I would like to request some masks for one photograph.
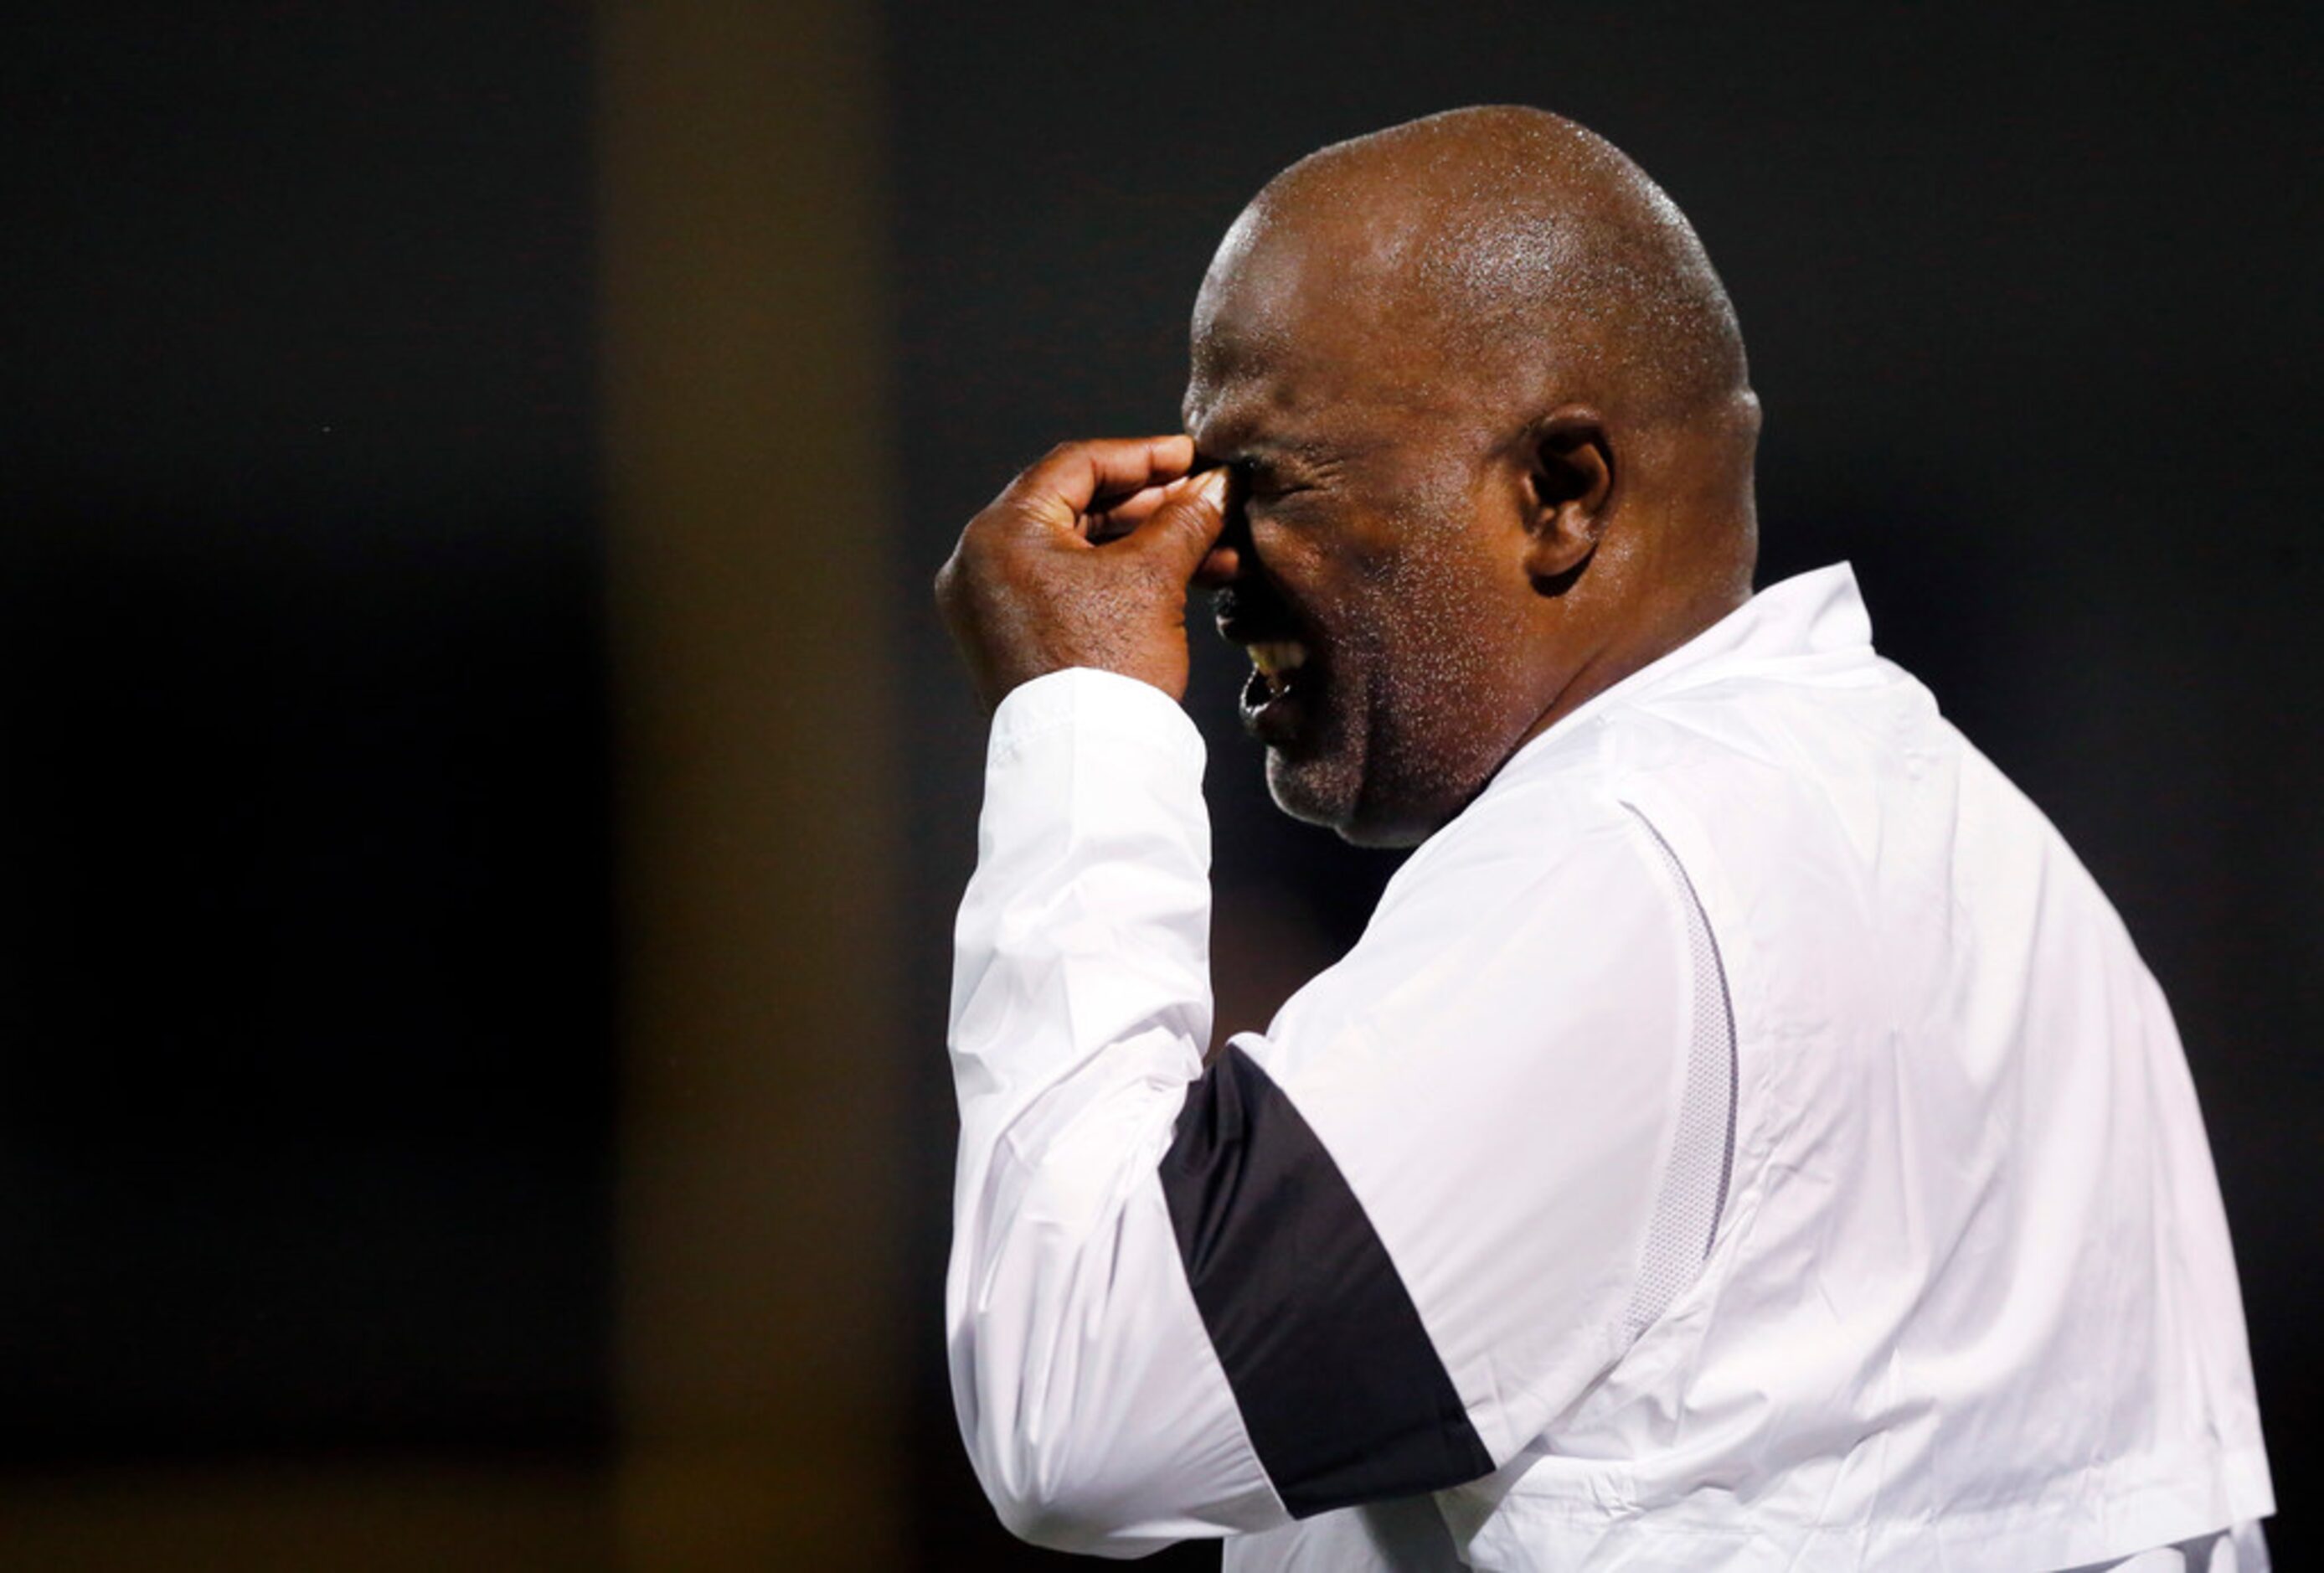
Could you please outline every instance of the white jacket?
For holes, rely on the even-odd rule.
[[[2169,1009],[2108,903],[2048,822],[1940,716],[1925,689],[1876,653],[1851,576],[1836,567],[1784,583],[1549,728],[1397,873],[1357,948],[1210,1067],[1208,838],[1199,734],[1167,696],[1129,679],[1075,670],[1019,688],[993,720],[978,866],[959,914],[951,1039],[963,1124],[946,1313],[955,1402],[973,1461],[1001,1516],[1028,1539],[1115,1556],[1228,1533],[1228,1568],[2043,1571],[2195,1545],[2161,1566],[2264,1567],[2255,1521],[2273,1511],[2231,1253],[2200,1115]]]

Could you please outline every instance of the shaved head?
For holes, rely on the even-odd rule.
[[[1544,110],[1499,106],[1451,111],[1323,149],[1277,176],[1249,205],[1221,244],[1195,303],[1185,421],[1202,452],[1242,477],[1217,569],[1222,629],[1251,647],[1259,668],[1245,693],[1245,722],[1268,745],[1268,782],[1281,807],[1360,841],[1409,843],[1456,813],[1519,745],[1609,684],[1683,643],[1748,598],[1757,550],[1751,468],[1759,420],[1734,310],[1694,231],[1661,188],[1605,139]]]
[[[1379,312],[1381,325],[1433,338],[1451,369],[1471,380],[1489,368],[1526,386],[1545,374],[1627,418],[1668,421],[1728,414],[1749,392],[1742,338],[1731,303],[1691,224],[1661,188],[1610,143],[1572,122],[1536,108],[1489,106],[1446,112],[1327,147],[1291,166],[1259,192],[1231,231],[1204,284],[1206,295],[1265,267],[1272,247],[1319,266],[1352,305]]]

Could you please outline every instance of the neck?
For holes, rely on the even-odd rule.
[[[1627,619],[1606,638],[1595,643],[1577,664],[1570,668],[1537,718],[1523,732],[1511,750],[1512,754],[1604,691],[1698,636],[1747,602],[1751,595],[1747,583],[1705,587],[1672,605],[1658,616]]]

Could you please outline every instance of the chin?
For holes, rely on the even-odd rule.
[[[1370,848],[1395,849],[1416,846],[1451,817],[1450,813],[1416,812],[1408,804],[1392,808],[1373,800],[1361,773],[1350,763],[1326,757],[1293,761],[1276,749],[1268,750],[1265,776],[1272,800],[1288,817],[1329,829],[1351,845]]]
[[[1265,776],[1270,797],[1279,810],[1296,820],[1334,830],[1345,837],[1358,795],[1327,760],[1291,758],[1271,746],[1265,754]]]

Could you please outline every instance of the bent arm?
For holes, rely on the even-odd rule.
[[[1264,1037],[1244,1035],[1207,1071],[1209,886],[1200,736],[1167,696],[1133,680],[1074,670],[1024,684],[995,715],[976,872],[958,921],[951,1040],[962,1122],[946,1322],[955,1405],[980,1480],[1013,1531],[1057,1548],[1133,1556],[1176,1540],[1265,1528],[1341,1505],[1440,1489],[1485,1475],[1541,1433],[1627,1347],[1626,1313],[1675,1119],[1689,1006],[1685,938],[1627,814],[1505,799],[1415,855],[1351,957],[1302,990]]]
[[[976,869],[957,921],[950,1042],[962,1122],[945,1312],[955,1406],[976,1472],[1001,1517],[1019,1536],[1060,1549],[1134,1554],[1178,1540],[1283,1522],[1194,1304],[1156,1175],[1210,1036],[1208,827],[1199,794],[1204,745],[1190,722],[1165,694],[1134,680],[1079,669],[1037,680],[1010,693],[994,717]]]

